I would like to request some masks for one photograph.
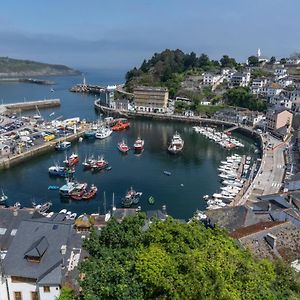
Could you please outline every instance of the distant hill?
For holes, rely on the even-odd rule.
[[[76,75],[81,73],[79,71],[68,67],[64,65],[49,64],[38,62],[27,60],[14,59],[7,57],[0,57],[0,78],[7,77],[30,77],[35,76],[68,75]]]

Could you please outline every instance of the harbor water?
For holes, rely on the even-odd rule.
[[[30,207],[32,202],[41,203],[52,200],[54,212],[64,208],[78,214],[97,212],[103,212],[110,209],[112,204],[112,194],[115,193],[115,203],[117,207],[121,206],[121,199],[131,186],[138,191],[143,192],[139,205],[145,210],[158,209],[165,205],[169,214],[177,218],[188,219],[196,209],[204,209],[206,205],[203,196],[217,191],[220,185],[217,169],[221,160],[234,153],[254,155],[255,146],[253,140],[238,134],[234,134],[246,147],[229,151],[222,148],[217,144],[194,132],[191,124],[144,120],[132,120],[130,129],[120,132],[115,132],[105,140],[86,141],[73,143],[72,148],[66,152],[69,156],[73,151],[80,155],[80,162],[76,168],[75,176],[78,181],[96,185],[99,189],[96,198],[89,201],[77,201],[60,198],[58,191],[48,191],[48,185],[55,185],[60,186],[64,184],[65,179],[49,177],[48,167],[57,163],[61,164],[65,157],[65,153],[53,152],[37,157],[7,170],[0,171],[0,186],[9,197],[8,204],[12,205],[18,201],[24,206]],[[68,77],[50,77],[57,84],[53,86],[54,92],[51,92],[49,86],[24,83],[0,83],[0,98],[5,103],[15,102],[47,98],[60,98],[62,104],[60,108],[41,110],[44,119],[54,119],[60,116],[65,118],[78,116],[90,120],[97,120],[100,116],[95,111],[93,105],[95,96],[70,93],[68,89],[73,85],[82,81],[82,76],[72,76]],[[113,169],[96,173],[84,171],[81,164],[85,157],[103,155]],[[123,81],[122,73],[92,72],[86,75],[88,83],[107,84],[119,83]],[[117,148],[117,143],[124,139],[132,149],[133,143],[139,135],[145,140],[145,151],[137,156],[132,150],[126,155],[120,153]],[[185,142],[184,151],[179,155],[170,155],[167,151],[168,144],[176,130],[181,135]],[[155,197],[155,202],[152,206],[147,202],[150,196]],[[163,171],[167,171],[172,174],[168,177]],[[106,206],[104,202],[104,191],[106,196]]]

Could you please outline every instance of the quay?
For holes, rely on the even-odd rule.
[[[41,109],[44,108],[57,107],[61,105],[61,103],[60,99],[56,98],[57,99],[47,99],[41,100],[27,101],[15,103],[6,104],[0,105],[0,113],[5,111],[6,110],[11,111],[18,110],[33,110],[37,108]]]
[[[30,150],[23,152],[19,154],[9,155],[8,157],[0,158],[0,170],[7,169],[20,163],[24,162],[24,161],[37,156],[51,151],[55,151],[55,146],[57,142],[70,141],[78,141],[79,138],[83,136],[86,130],[86,128],[84,128],[76,133],[47,142],[41,145],[35,146],[30,149]]]
[[[96,85],[91,85],[83,83],[84,84],[78,84],[70,88],[70,92],[81,93],[85,93],[100,94],[106,91],[106,88],[102,86]]]

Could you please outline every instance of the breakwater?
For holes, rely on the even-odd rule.
[[[40,109],[44,108],[57,107],[61,105],[60,99],[46,99],[44,100],[26,101],[22,102],[7,104],[3,104],[2,107],[3,107],[7,110],[11,111],[16,110],[31,110],[36,109],[37,106]]]

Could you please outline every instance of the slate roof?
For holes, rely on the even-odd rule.
[[[59,223],[44,219],[41,220],[28,220],[22,221],[15,237],[13,240],[3,261],[4,273],[11,276],[18,276],[36,279],[38,283],[47,281],[48,284],[61,284],[61,278],[57,275],[58,271],[53,271],[57,268],[59,268],[61,273],[61,265],[63,262],[63,256],[61,253],[61,245],[67,245],[69,236],[71,235],[72,224]],[[39,263],[35,262],[31,262],[26,259],[26,253],[39,254],[44,253]]]
[[[232,231],[236,229],[254,224],[258,222],[253,211],[245,206],[238,206],[234,207],[225,207],[220,209],[212,210],[207,211],[206,213],[210,225],[215,226],[216,224],[221,227],[225,228],[230,231]]]
[[[253,207],[253,211],[264,211],[280,209],[284,209],[292,207],[292,206],[285,198],[285,197],[278,194],[274,194],[270,195],[266,195],[257,197],[259,200],[259,201],[254,203]]]
[[[12,208],[10,208],[0,207],[0,250],[7,250],[9,247],[15,235],[14,233],[18,230],[20,223],[24,220],[36,219],[40,218],[44,218],[43,216],[38,213],[33,210],[35,209],[20,209],[16,210]]]

